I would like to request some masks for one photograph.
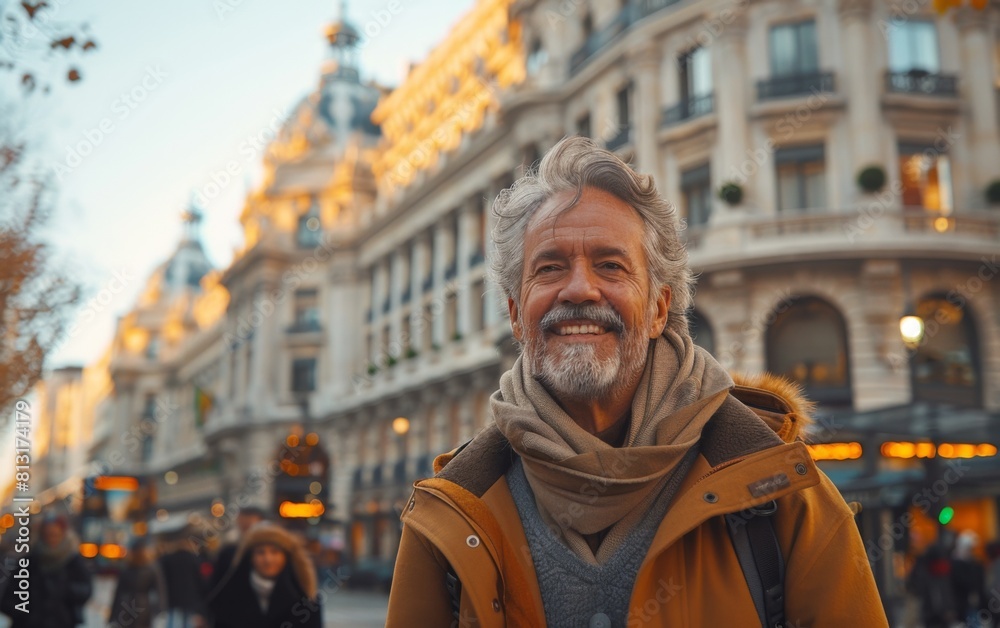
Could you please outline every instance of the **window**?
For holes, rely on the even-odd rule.
[[[160,346],[160,337],[156,334],[151,334],[147,343],[145,355],[148,360],[155,360],[158,358]]]
[[[710,165],[705,165],[688,170],[681,174],[681,190],[684,206],[685,215],[688,227],[703,226],[707,224],[711,213],[713,199],[710,178]]]
[[[915,20],[894,20],[888,25],[889,59],[889,68],[891,72],[900,72],[923,71],[929,73],[937,73],[940,69],[938,45],[935,26],[932,22]]]
[[[141,447],[141,459],[144,463],[151,460],[153,452],[154,438],[153,434],[144,434],[142,438]]]
[[[548,60],[548,55],[540,38],[535,38],[530,46],[528,55],[526,61],[526,70],[529,76],[533,76],[537,74]]]
[[[630,123],[630,117],[629,113],[630,103],[630,85],[625,85],[617,91],[616,98],[618,117],[618,125],[620,129],[625,129],[629,127]]]
[[[778,192],[778,211],[791,211],[822,208],[826,206],[826,188],[824,147],[820,145],[780,149],[775,152]]]
[[[591,120],[589,112],[583,114],[576,119],[576,133],[581,136],[586,137],[591,137]]]
[[[900,164],[900,178],[902,186],[902,198],[904,207],[921,207],[927,210],[948,213],[953,209],[950,169],[950,161],[948,155],[939,153],[934,147],[917,144],[899,144]]]
[[[712,94],[712,78],[710,53],[708,49],[699,46],[679,56],[678,60],[679,68],[679,84],[682,102],[688,102]]]
[[[315,390],[316,378],[315,379],[316,362],[316,358],[297,358],[292,361],[292,392],[310,392]]]
[[[796,76],[812,74],[818,72],[818,56],[815,32],[815,24],[813,20],[798,22],[773,26],[770,31],[770,54],[771,72],[773,76]]]
[[[712,329],[707,320],[697,310],[691,309],[688,314],[689,331],[694,344],[701,347],[710,353],[714,353],[714,335]]]
[[[314,204],[308,212],[299,217],[296,238],[297,245],[302,248],[309,248],[318,246],[322,241],[321,223],[318,212],[317,206]]]
[[[317,291],[314,289],[302,289],[295,292],[294,301],[294,327],[298,330],[319,330],[320,322]]]
[[[939,296],[920,300],[915,311],[925,322],[925,335],[910,362],[914,400],[948,403],[976,407],[981,406],[979,358],[976,328],[967,309]]]
[[[807,397],[826,405],[851,405],[851,395],[848,359],[846,325],[840,313],[826,301],[813,297],[782,301],[766,334],[767,367],[770,372],[785,376],[802,385],[805,389]]]

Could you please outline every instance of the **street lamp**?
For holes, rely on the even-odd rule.
[[[392,425],[392,429],[397,435],[402,436],[406,434],[409,431],[410,423],[408,419],[404,417],[398,417],[393,420]]]
[[[907,347],[913,349],[918,346],[923,338],[925,327],[923,319],[916,313],[911,303],[904,311],[903,315],[899,318],[899,329],[902,338]]]

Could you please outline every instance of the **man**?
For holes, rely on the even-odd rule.
[[[523,351],[490,400],[493,422],[466,446],[435,460],[436,477],[418,482],[401,518],[404,524],[389,605],[387,626],[524,626],[887,626],[886,620],[850,507],[815,465],[803,443],[794,441],[808,408],[795,387],[767,375],[740,387],[708,353],[692,344],[684,314],[691,304],[691,276],[671,207],[660,198],[651,177],[638,175],[612,153],[597,148],[589,139],[564,138],[543,159],[537,173],[527,175],[497,198],[491,276],[506,293],[512,330]]]

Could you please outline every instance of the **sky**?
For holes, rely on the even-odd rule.
[[[137,2],[131,0],[49,0],[59,21],[87,24],[99,47],[82,58],[80,82],[64,83],[55,78],[50,94],[24,97],[3,82],[4,99],[18,105],[33,157],[58,185],[57,207],[45,230],[57,264],[84,286],[85,297],[69,322],[80,330],[62,343],[50,357],[48,368],[94,362],[112,339],[116,318],[130,310],[148,275],[173,252],[182,234],[181,212],[187,208],[193,193],[201,192],[207,201],[201,235],[210,259],[218,267],[226,267],[242,238],[238,218],[245,192],[260,177],[260,151],[248,140],[288,113],[295,103],[318,85],[320,65],[330,50],[322,31],[340,12],[340,3],[329,0],[176,0],[169,2]],[[473,4],[475,0],[352,0],[347,7],[347,17],[362,33],[360,60],[362,79],[398,86],[411,62],[421,60]],[[240,171],[226,182],[225,165],[236,159]]]

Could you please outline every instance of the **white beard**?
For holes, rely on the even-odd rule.
[[[634,385],[643,372],[649,347],[649,339],[641,328],[626,329],[620,339],[618,348],[612,356],[603,360],[597,357],[595,345],[588,343],[578,343],[556,347],[549,343],[541,329],[529,334],[524,350],[527,366],[530,374],[545,385],[559,398],[584,402],[606,399],[618,392]]]

